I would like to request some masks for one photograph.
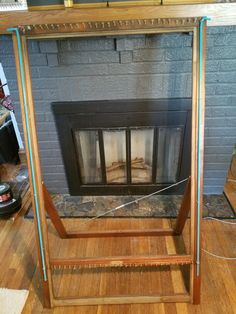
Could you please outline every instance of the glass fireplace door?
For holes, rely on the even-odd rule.
[[[66,116],[64,110],[68,110],[69,104],[63,107],[63,111],[57,103],[54,110],[59,112],[57,123],[59,138],[65,140],[60,142],[66,171],[69,188],[71,195],[146,194],[176,182],[188,176],[190,171],[190,163],[188,159],[190,155],[190,142],[191,134],[189,133],[191,120],[191,101],[170,100],[158,102],[157,100],[147,101],[121,101],[82,103],[74,103]],[[71,115],[71,110],[77,112]],[[172,193],[176,193],[175,188]]]

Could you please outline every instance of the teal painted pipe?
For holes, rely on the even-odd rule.
[[[197,169],[197,243],[196,256],[197,272],[197,276],[201,275],[200,274],[200,239],[201,217],[201,192],[200,194],[201,188],[201,166],[202,162],[201,157],[201,146],[202,142],[201,125],[202,104],[202,100],[201,96],[202,92],[202,80],[203,72],[202,68],[203,64],[203,30],[204,22],[211,19],[208,17],[203,17],[200,21],[199,28],[199,78],[198,101],[198,136]]]
[[[42,266],[43,274],[44,281],[47,281],[47,274],[45,264],[44,248],[43,245],[42,234],[40,218],[39,211],[39,206],[38,202],[37,189],[35,176],[35,172],[33,160],[33,154],[31,140],[31,135],[29,125],[28,109],[27,102],[26,92],[25,81],[25,76],[23,64],[22,51],[21,43],[20,38],[20,34],[18,28],[8,28],[7,31],[12,33],[14,32],[16,33],[18,50],[19,55],[20,71],[21,78],[22,84],[23,102],[25,114],[26,127],[27,133],[27,140],[29,149],[30,161],[30,165],[32,176],[33,189],[34,193],[34,198],[36,211],[37,229],[39,238],[40,250]]]

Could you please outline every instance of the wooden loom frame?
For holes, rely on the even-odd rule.
[[[206,27],[205,20],[203,24],[203,30],[202,79],[199,83],[199,26],[201,18],[178,18],[172,19],[162,18],[149,20],[127,20],[104,22],[93,22],[70,24],[31,25],[16,28],[13,37],[20,100],[30,181],[34,214],[34,218],[40,270],[44,297],[44,303],[45,307],[72,305],[113,304],[142,303],[171,302],[191,302],[197,305],[200,301],[200,285],[201,277],[198,269],[200,261],[197,257],[197,245],[200,245],[200,229],[202,206],[203,142],[205,97],[205,61]],[[94,232],[79,232],[75,234],[67,233],[54,207],[50,196],[42,182],[42,175],[41,171],[35,118],[27,43],[28,39],[77,37],[92,36],[130,34],[145,34],[172,33],[175,32],[193,32],[192,63],[192,111],[191,176],[188,181],[179,215],[175,229],[165,229],[133,230]],[[82,266],[99,264],[105,266],[156,265],[190,264],[190,293],[165,296],[161,295],[155,296],[115,296],[68,298],[54,297],[51,269],[58,266]],[[141,256],[70,259],[50,259],[46,215],[46,210],[61,238],[102,237],[113,236],[171,236],[181,234],[190,209],[191,213],[190,255]],[[200,151],[198,151],[199,135],[199,118],[201,122],[200,126],[201,138]],[[198,192],[200,192],[200,206],[196,205]],[[202,107],[199,112],[199,89]],[[201,178],[197,176],[198,166],[200,166]],[[197,190],[198,178],[200,182],[200,191]],[[30,157],[30,146],[33,151]],[[17,37],[17,32],[22,34]],[[21,66],[23,66],[23,76]],[[21,55],[19,45],[21,46]]]

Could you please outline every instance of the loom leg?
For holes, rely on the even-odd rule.
[[[178,235],[182,234],[183,229],[185,225],[190,210],[190,206],[191,194],[190,195],[191,189],[191,178],[188,179],[184,194],[183,199],[179,213],[178,217],[177,218],[176,225],[174,231],[175,234]]]
[[[192,303],[196,305],[200,304],[200,299],[201,283],[201,278],[200,273],[197,277],[196,268],[196,264],[193,266],[191,267],[194,267],[194,271],[192,291]]]
[[[68,236],[68,235],[64,226],[59,215],[58,214],[56,209],[53,203],[50,195],[46,187],[43,182],[42,187],[43,185],[43,191],[45,206],[46,211],[48,214],[54,226],[57,231],[59,236],[62,238],[67,238]]]

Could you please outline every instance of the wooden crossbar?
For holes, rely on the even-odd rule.
[[[99,267],[113,267],[146,266],[177,265],[192,264],[192,259],[190,255],[173,255],[155,256],[131,256],[95,257],[88,258],[70,259],[51,259],[50,264],[52,268],[58,268],[62,267],[69,268],[86,267],[86,266],[90,267],[94,266]]]
[[[155,303],[177,303],[190,302],[191,300],[190,295],[186,293],[187,294],[181,293],[176,294],[174,295],[141,295],[123,296],[125,295],[107,296],[95,297],[67,298],[59,297],[61,298],[54,298],[53,302],[55,306],[66,306],[87,305],[95,305],[104,304],[108,305],[115,304],[132,304]]]
[[[133,229],[121,230],[117,230],[97,231],[81,231],[76,233],[72,233],[68,232],[66,237],[69,238],[92,238],[97,237],[95,238],[106,237],[130,237],[134,236],[138,237],[149,236],[174,236],[175,234],[175,230],[171,228],[165,228],[161,229],[157,228],[158,229],[151,229],[137,230]]]
[[[65,306],[88,305],[101,305],[124,304],[130,304],[165,303],[182,303],[191,301],[190,294],[176,294],[174,295],[137,295],[127,296],[121,295],[111,296],[89,297],[72,298],[66,297],[54,298],[54,306]]]

